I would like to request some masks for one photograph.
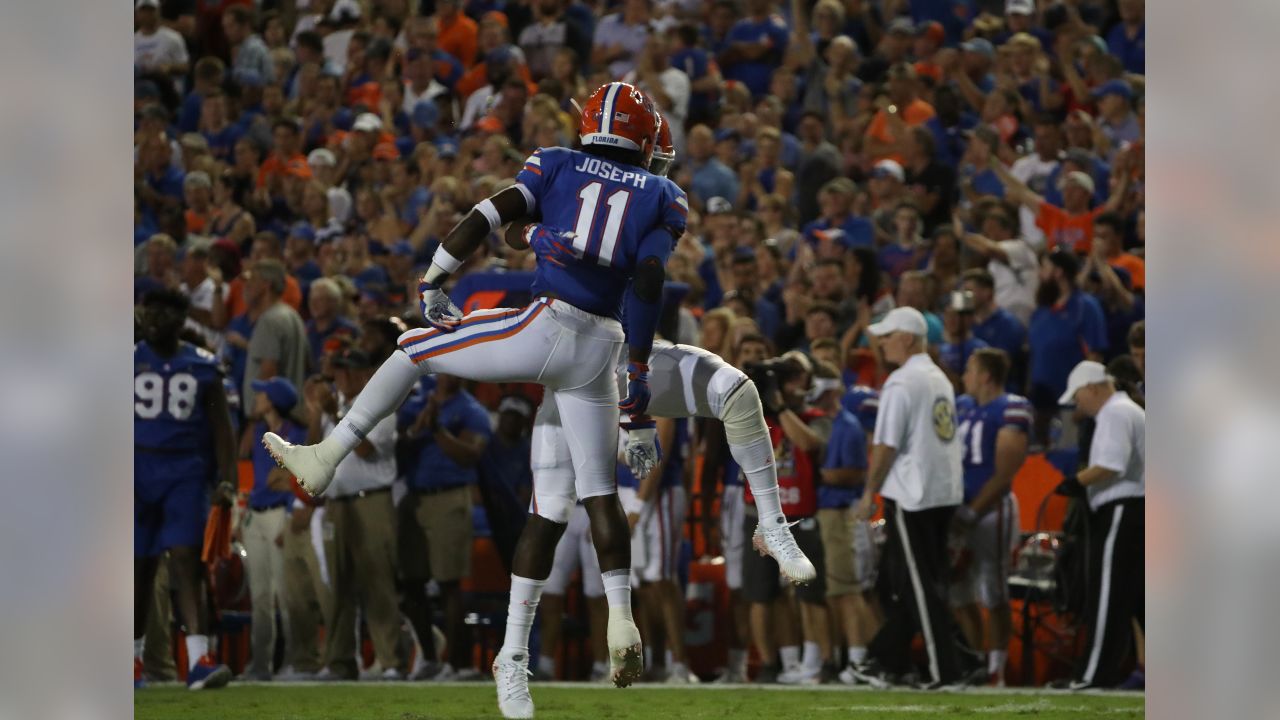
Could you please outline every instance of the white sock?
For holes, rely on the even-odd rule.
[[[653,666],[652,655],[652,647],[645,645],[642,650],[643,654],[644,666],[647,668],[651,668]]]
[[[554,656],[547,654],[542,654],[539,658],[539,670],[554,678],[556,675],[556,662]]]
[[[821,664],[820,647],[816,642],[805,641],[803,644],[803,657],[802,664],[804,668],[811,669],[820,668]]]
[[[864,646],[852,646],[847,649],[849,665],[858,665],[864,662],[867,654],[867,648]]]
[[[780,653],[784,670],[792,669],[796,667],[800,664],[801,650],[800,646],[793,646],[784,646],[780,648]]]
[[[546,580],[534,580],[512,575],[508,615],[502,652],[510,654],[518,653],[528,656],[528,642],[541,594]]]
[[[609,668],[608,663],[603,661],[593,661],[592,666],[592,672],[598,674],[607,672]]]
[[[1007,650],[991,650],[988,654],[988,672],[999,677],[1003,677],[1008,658],[1008,654]]]
[[[731,671],[741,672],[745,674],[748,658],[747,650],[741,649],[730,649],[728,652],[728,666]]]
[[[144,656],[145,642],[145,635],[134,639],[134,656],[136,660],[142,660]]]
[[[186,635],[185,642],[187,653],[189,670],[194,668],[197,663],[202,657],[208,653],[208,637],[204,635]]]
[[[672,651],[668,649],[669,650],[665,650],[664,656],[665,666],[669,668],[674,667],[675,664]]]
[[[630,569],[617,569],[602,573],[602,580],[611,618],[617,617],[633,621],[631,602]]]
[[[764,435],[742,444],[730,440],[730,452],[745,474],[757,508],[760,524],[766,527],[786,522],[780,503],[776,467],[774,463],[772,444],[766,430]]]
[[[335,465],[364,440],[367,434],[377,423],[390,414],[402,403],[420,377],[420,368],[403,352],[395,351],[379,368],[356,398],[352,406],[330,434],[319,443],[317,451],[321,458]]]

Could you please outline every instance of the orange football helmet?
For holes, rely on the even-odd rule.
[[[657,112],[651,100],[632,84],[619,82],[612,82],[602,86],[591,95],[582,111],[579,129],[582,145],[604,145],[639,151],[644,154],[646,163],[652,153],[657,129]]]
[[[653,174],[664,177],[668,175],[671,167],[675,160],[675,154],[670,127],[664,116],[657,112],[658,129],[653,152],[649,167],[649,171]]]

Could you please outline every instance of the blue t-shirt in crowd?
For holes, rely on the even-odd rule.
[[[853,469],[864,470],[868,467],[867,456],[867,435],[858,417],[843,407],[833,419],[832,432],[828,443],[822,469]],[[862,488],[837,486],[820,483],[818,487],[818,508],[843,508],[848,507],[862,496]]]
[[[711,58],[707,51],[698,47],[682,49],[671,55],[671,66],[684,72],[691,82],[697,82],[708,74],[711,62]],[[690,94],[688,110],[689,115],[695,117],[704,117],[710,113],[714,106],[716,93],[707,91],[701,92],[695,91]]]
[[[257,510],[290,505],[294,497],[292,491],[274,491],[268,488],[268,477],[271,471],[279,466],[262,444],[255,442],[251,453],[254,476],[254,485],[249,497],[249,508]],[[306,428],[301,427],[286,419],[280,429],[274,432],[287,441],[296,445],[306,444]],[[260,437],[269,430],[266,423],[260,421],[255,430],[255,437]]]
[[[1140,28],[1134,39],[1129,39],[1125,31],[1124,23],[1120,22],[1113,27],[1106,37],[1108,52],[1120,59],[1126,72],[1145,75],[1145,22]]]
[[[700,166],[691,164],[692,171],[690,189],[692,193],[705,204],[712,197],[722,197],[731,202],[735,202],[741,185],[734,171],[714,157],[708,160]]]
[[[957,166],[965,151],[968,141],[965,132],[974,128],[977,124],[977,116],[965,110],[961,115],[958,123],[953,126],[944,126],[940,118],[936,115],[928,119],[925,123],[925,127],[929,129],[934,136],[936,153],[935,157],[938,162],[952,168]]]
[[[478,476],[477,467],[463,467],[450,458],[434,440],[434,435],[427,433],[423,439],[425,443],[418,453],[413,471],[407,474],[409,487],[418,490],[442,490],[476,483]],[[492,433],[491,423],[487,411],[474,397],[464,390],[460,390],[440,407],[436,426],[456,436],[468,431],[490,439]],[[412,420],[421,412],[429,396],[424,393],[410,398],[401,409],[400,417],[402,421],[407,416]]]
[[[1032,385],[1044,386],[1054,393],[1055,398],[1065,391],[1067,378],[1073,368],[1086,357],[1087,352],[1105,352],[1108,346],[1104,314],[1097,299],[1076,289],[1065,301],[1054,307],[1039,307],[1033,312],[1028,332],[1030,352],[1030,378]]]
[[[962,374],[970,355],[975,351],[990,346],[984,340],[972,337],[957,343],[944,340],[939,346],[939,364],[945,369],[949,369],[958,376]]]
[[[840,244],[847,248],[860,247],[874,247],[874,227],[868,218],[851,215],[834,228],[841,231]],[[833,229],[833,223],[823,217],[806,224],[802,229],[802,235],[812,243],[817,243],[816,231],[825,231]]]
[[[789,39],[789,31],[784,20],[776,14],[760,21],[748,18],[737,21],[731,28],[727,37],[728,42],[758,45],[767,42],[769,50],[755,59],[735,62],[722,69],[726,79],[743,83],[755,98],[767,94],[773,70],[781,64]]]

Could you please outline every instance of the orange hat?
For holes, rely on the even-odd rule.
[[[399,152],[394,143],[388,142],[379,142],[373,150],[372,155],[375,160],[395,160],[399,158]]]
[[[936,21],[928,21],[917,27],[916,32],[917,36],[922,36],[926,37],[936,45],[941,46],[945,41],[945,31],[942,25]]]
[[[285,173],[287,176],[296,177],[301,179],[308,180],[312,178],[312,170],[305,160],[295,160],[288,161]]]
[[[503,123],[491,114],[478,121],[475,126],[481,131],[492,133],[502,133],[504,129]]]
[[[494,21],[500,24],[505,28],[509,28],[509,21],[507,15],[500,11],[495,10],[485,13],[482,17],[482,22],[490,20]]]

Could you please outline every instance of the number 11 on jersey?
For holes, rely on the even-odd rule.
[[[605,199],[607,214],[598,243],[591,237],[603,187],[603,182],[593,181],[583,186],[578,192],[579,206],[574,232],[573,247],[585,258],[590,259],[594,258],[601,265],[611,266],[627,208],[631,197],[630,191],[623,189],[616,190]]]

